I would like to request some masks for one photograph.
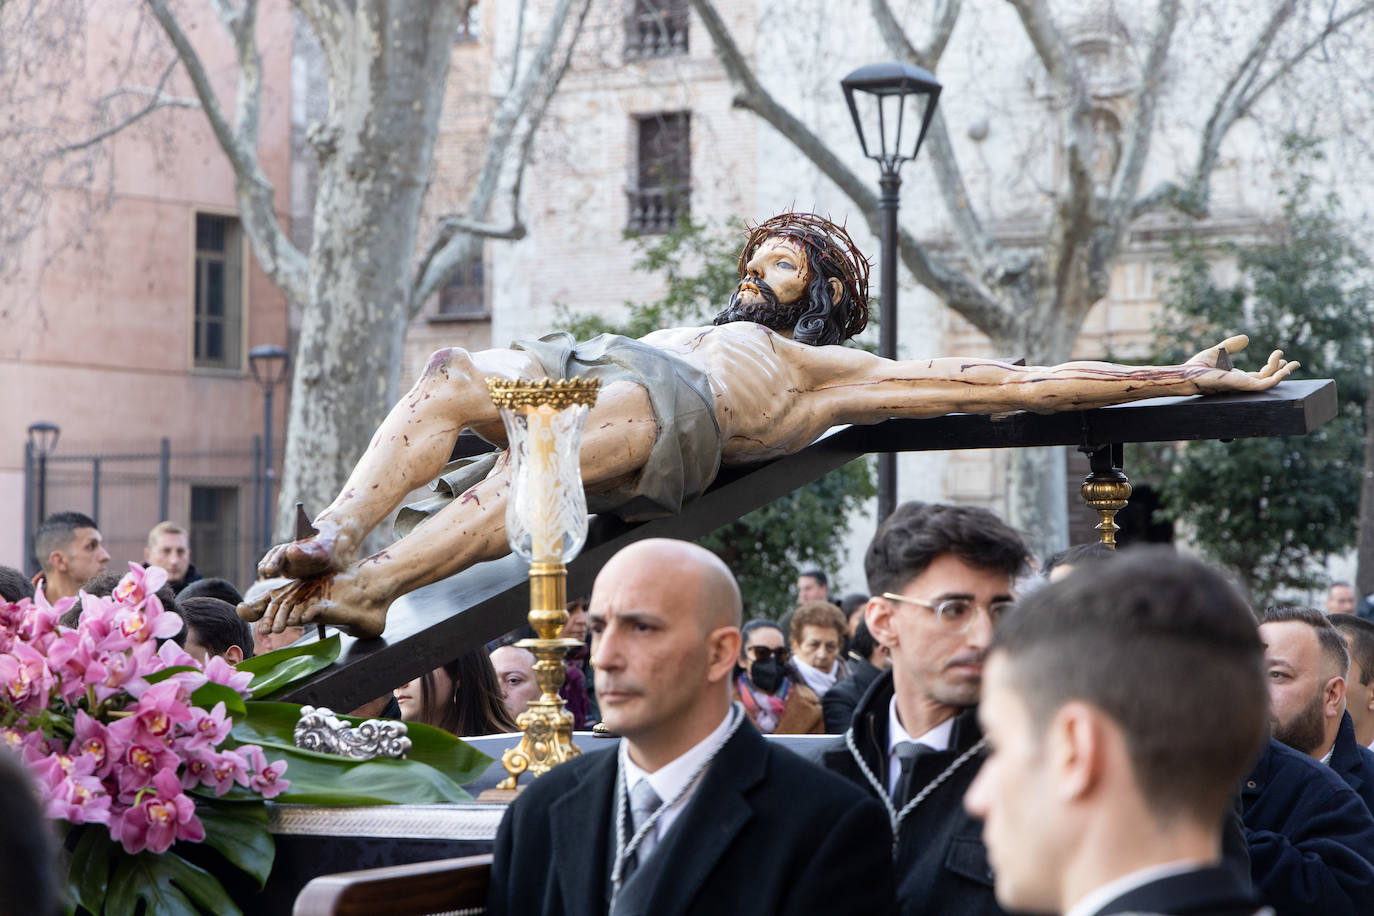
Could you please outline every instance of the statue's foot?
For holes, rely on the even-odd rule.
[[[259,621],[258,628],[261,633],[279,633],[289,627],[315,623],[336,625],[358,638],[379,637],[385,628],[389,600],[374,597],[367,587],[366,575],[352,567],[342,572],[290,581],[238,606],[239,617],[251,621]]]
[[[342,571],[353,561],[361,538],[334,522],[322,520],[317,523],[318,532],[309,537],[276,545],[267,552],[258,564],[258,574],[263,578],[286,577],[301,580]]]

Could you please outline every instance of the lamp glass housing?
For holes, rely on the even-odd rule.
[[[865,156],[877,160],[886,169],[895,169],[903,162],[915,158],[933,117],[942,87],[932,74],[921,68],[900,61],[864,66],[845,77],[841,84]]]
[[[511,490],[506,509],[507,534],[512,550],[528,563],[568,563],[578,554],[584,544],[588,530],[587,505],[580,472],[580,445],[590,405],[575,404],[558,409],[546,404],[499,409],[508,435],[511,470]]]
[[[45,455],[52,454],[56,447],[60,434],[60,427],[53,423],[40,421],[30,425],[27,430],[29,442],[35,455]]]
[[[269,388],[273,387],[281,381],[285,374],[288,361],[288,352],[282,347],[273,343],[252,348],[249,353],[249,362],[252,375],[259,385]]]

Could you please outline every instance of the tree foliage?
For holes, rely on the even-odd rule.
[[[1173,363],[1237,328],[1245,328],[1254,340],[1279,342],[1287,357],[1301,362],[1306,377],[1330,377],[1337,383],[1338,416],[1308,436],[1190,443],[1177,451],[1160,483],[1165,513],[1187,524],[1204,555],[1234,570],[1258,606],[1270,602],[1281,591],[1320,586],[1320,567],[1330,555],[1354,546],[1371,356],[1370,317],[1374,291],[1368,284],[1369,261],[1337,224],[1334,201],[1312,201],[1309,178],[1301,175],[1286,192],[1283,225],[1273,241],[1251,247],[1226,249],[1236,257],[1242,278],[1233,286],[1217,282],[1204,247],[1191,238],[1177,252],[1178,274],[1158,327],[1158,359]],[[1304,143],[1289,144],[1294,155],[1319,155]]]
[[[868,459],[858,459],[697,540],[722,558],[734,573],[742,590],[746,617],[763,616],[776,619],[794,606],[793,585],[802,568],[834,569],[841,564],[848,516],[876,494]],[[713,233],[704,225],[685,221],[662,237],[640,240],[636,271],[663,274],[667,288],[660,298],[642,303],[626,302],[623,318],[617,321],[559,306],[557,326],[583,340],[604,332],[640,337],[661,328],[707,324],[737,286],[738,239],[724,233]]]

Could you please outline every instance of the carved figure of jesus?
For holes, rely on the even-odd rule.
[[[721,464],[749,464],[801,450],[832,426],[949,414],[1084,409],[1152,397],[1266,390],[1297,368],[1276,350],[1256,373],[1231,369],[1229,355],[1245,348],[1248,339],[1237,335],[1177,366],[1137,367],[1079,360],[1052,367],[1018,366],[987,359],[947,358],[894,361],[840,345],[866,325],[868,264],[843,229],[813,214],[787,213],[752,228],[739,261],[740,284],[712,326],[659,330],[636,341],[608,334],[577,345],[565,334],[486,351],[440,350],[383,422],[337,498],[315,518],[316,535],[272,548],[259,563],[260,575],[293,580],[238,610],[265,631],[316,621],[339,625],[362,637],[381,634],[390,602],[402,594],[509,552],[504,521],[510,475],[503,460],[404,536],[376,554],[358,557],[364,539],[413,489],[439,475],[464,428],[501,447],[505,430],[489,395],[486,378],[602,377],[602,389],[587,421],[581,456],[583,481],[593,511],[613,511],[630,519],[670,514],[709,485]]]

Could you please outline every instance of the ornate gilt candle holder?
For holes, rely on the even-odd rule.
[[[502,763],[509,775],[496,788],[514,792],[522,772],[537,777],[581,752],[572,743],[573,718],[558,693],[564,679],[563,657],[567,649],[579,644],[577,640],[557,638],[566,620],[566,565],[581,551],[587,532],[587,507],[580,474],[580,445],[587,412],[596,399],[600,381],[575,378],[566,380],[516,381],[489,379],[487,384],[507,430],[511,468],[511,487],[506,514],[507,536],[513,551],[530,563],[530,610],[527,618],[539,637],[515,643],[536,655],[535,676],[542,693],[516,721],[525,732],[520,743],[503,754]]]

